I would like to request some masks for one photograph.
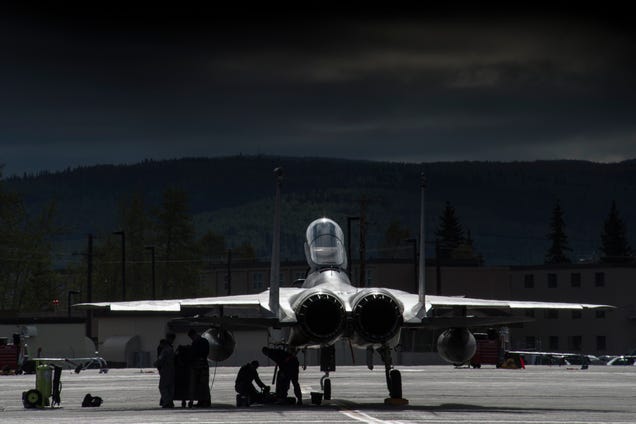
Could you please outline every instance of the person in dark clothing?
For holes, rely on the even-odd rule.
[[[241,395],[247,396],[249,404],[256,403],[263,403],[263,395],[257,391],[253,384],[254,381],[261,389],[267,392],[269,391],[269,386],[265,385],[260,379],[257,370],[259,366],[259,362],[255,360],[242,366],[239,371],[235,383],[235,391]]]
[[[209,341],[200,335],[193,329],[189,329],[188,336],[192,339],[191,350],[191,357],[190,388],[190,405],[197,407],[207,407],[211,406],[211,400],[209,388],[209,368],[207,360],[209,352]],[[198,399],[198,404],[192,405],[193,399]]]
[[[154,364],[159,371],[160,376],[159,385],[160,395],[161,393],[160,405],[164,408],[173,408],[174,406],[173,402],[175,387],[175,354],[172,346],[176,336],[174,333],[168,333],[165,339],[161,339],[158,349],[158,357]]]
[[[262,353],[274,361],[278,367],[278,373],[276,379],[276,395],[281,401],[286,399],[289,389],[291,383],[294,387],[294,392],[298,405],[302,405],[302,394],[298,379],[299,377],[299,361],[293,353],[280,349],[273,349],[266,347],[262,347]]]
[[[161,355],[161,351],[162,351],[164,347],[167,342],[166,339],[161,339],[159,342],[157,349],[157,358]]]

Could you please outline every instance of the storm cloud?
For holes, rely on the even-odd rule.
[[[598,161],[617,161],[636,157],[636,73],[633,32],[614,21],[585,16],[573,17],[513,13],[497,16],[396,13],[388,17],[347,15],[231,17],[160,14],[152,17],[131,14],[78,16],[14,13],[2,17],[0,69],[0,162],[5,164],[4,175],[98,163],[128,163],[146,159],[247,154],[318,156],[397,161],[579,159]]]

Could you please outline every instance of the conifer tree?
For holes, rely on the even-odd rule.
[[[36,218],[29,217],[22,198],[18,194],[8,190],[4,187],[0,171],[0,310],[27,311],[41,311],[51,307],[51,300],[59,296],[58,284],[60,280],[53,274],[51,257],[52,241],[53,237],[59,234],[60,230],[55,223],[56,212],[55,203],[51,201]]]
[[[440,218],[440,223],[436,235],[438,237],[440,245],[440,255],[442,258],[446,258],[450,257],[452,251],[462,244],[465,240],[463,228],[456,215],[454,207],[447,200],[445,208]]]
[[[405,240],[409,238],[409,232],[407,228],[402,227],[399,221],[393,220],[389,225],[385,233],[384,241],[382,247],[386,251],[386,255],[394,258],[399,255],[399,247],[404,245]]]
[[[603,255],[602,260],[606,262],[620,262],[630,260],[632,253],[627,237],[626,227],[619,215],[615,200],[613,200],[609,214],[604,223],[604,228],[601,237],[601,251]]]
[[[552,211],[552,215],[550,223],[550,232],[548,235],[551,244],[545,256],[545,264],[556,264],[571,263],[571,260],[567,253],[571,251],[565,231],[565,223],[563,217],[563,211],[560,206],[558,200]]]
[[[131,300],[149,298],[151,297],[151,272],[148,252],[145,246],[150,243],[150,236],[151,224],[145,203],[144,195],[141,193],[133,193],[121,202],[121,217],[122,223],[121,228],[126,232],[127,254],[127,261],[130,261],[130,265],[126,267],[128,284],[127,293],[127,299]]]
[[[165,298],[174,297],[184,297],[197,295],[197,282],[200,263],[200,256],[195,238],[195,231],[193,222],[188,210],[188,199],[185,191],[173,188],[169,188],[164,192],[162,204],[156,215],[156,244],[161,255],[162,266],[158,268],[158,272],[161,277],[159,289],[160,295]]]

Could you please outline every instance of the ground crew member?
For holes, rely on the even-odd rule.
[[[155,363],[160,375],[159,384],[159,389],[161,397],[160,404],[163,408],[174,408],[173,398],[174,400],[175,382],[175,355],[173,345],[175,338],[175,333],[168,333],[165,338],[160,343],[158,350],[160,349],[158,357]]]
[[[256,403],[263,403],[263,395],[257,391],[253,384],[254,381],[263,390],[267,392],[269,391],[269,386],[265,385],[260,379],[257,370],[259,366],[259,362],[255,360],[242,366],[239,371],[235,383],[235,388],[236,392],[248,398],[249,404]]]
[[[267,347],[263,347],[262,352],[276,363],[278,367],[278,373],[276,379],[276,394],[280,401],[286,400],[291,381],[294,387],[294,392],[298,405],[302,405],[302,394],[298,379],[299,377],[299,361],[293,353],[280,349],[271,349]]]
[[[208,340],[202,337],[193,329],[189,329],[188,336],[192,339],[191,350],[192,359],[190,377],[190,404],[194,399],[198,399],[198,403],[192,406],[199,407],[207,407],[211,406],[211,400],[209,388],[209,368],[207,359],[209,352],[209,344]]]

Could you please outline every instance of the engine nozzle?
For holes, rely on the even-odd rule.
[[[396,336],[400,330],[403,320],[401,306],[393,296],[388,293],[380,291],[373,291],[363,295],[354,301],[352,314],[355,330],[366,342],[377,343],[384,343]]]
[[[341,300],[333,294],[328,292],[320,291],[312,294],[303,299],[296,308],[296,314],[297,320],[302,331],[309,340],[316,343],[328,343],[333,341],[339,337],[344,331],[346,319],[346,313],[345,308]]]

